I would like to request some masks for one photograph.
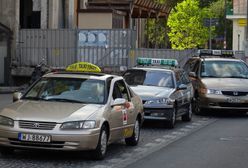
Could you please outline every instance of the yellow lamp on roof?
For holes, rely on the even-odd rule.
[[[73,72],[89,72],[100,73],[101,71],[101,70],[98,66],[88,62],[79,62],[72,64],[68,66],[67,65],[66,71]]]

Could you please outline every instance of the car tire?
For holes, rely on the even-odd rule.
[[[194,114],[199,115],[202,113],[202,110],[199,105],[200,99],[198,96],[194,98],[193,102],[193,106],[192,110]]]
[[[14,154],[14,149],[5,147],[0,147],[0,152],[2,156],[8,156]]]
[[[105,155],[106,155],[108,140],[108,134],[107,129],[105,125],[103,125],[101,129],[99,137],[98,144],[96,148],[93,152],[93,158],[97,160],[101,160],[104,159]]]
[[[132,146],[136,146],[138,144],[140,136],[140,121],[137,119],[136,118],[135,124],[133,129],[133,133],[131,137],[127,138],[125,138],[125,141],[126,145]]]
[[[168,122],[168,127],[169,129],[173,129],[175,127],[176,121],[176,108],[174,108],[171,114],[171,116]]]
[[[190,103],[188,107],[187,112],[186,114],[182,115],[182,121],[188,122],[191,121],[192,117],[192,104]]]

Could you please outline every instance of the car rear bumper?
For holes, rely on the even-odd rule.
[[[201,108],[206,109],[227,110],[240,111],[248,111],[248,96],[234,96],[216,95],[205,95],[200,97],[200,101],[199,104]]]
[[[11,148],[30,149],[35,149],[54,150],[73,151],[73,150],[77,151],[78,150],[92,150],[96,148],[98,142],[99,136],[99,131],[95,131],[94,133],[88,134],[56,134],[48,133],[46,134],[51,136],[51,142],[45,143],[47,142],[38,142],[22,141],[18,139],[18,133],[20,132],[4,130],[0,130],[0,146],[11,147]],[[33,132],[33,134],[41,134],[38,132]]]

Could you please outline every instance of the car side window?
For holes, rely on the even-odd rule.
[[[114,86],[113,95],[113,99],[120,98],[124,98],[129,101],[130,101],[130,97],[129,97],[127,88],[123,80],[121,80],[116,82],[115,82]]]
[[[196,59],[189,59],[184,66],[184,68],[183,69],[188,73],[192,71],[193,71],[194,68],[197,61]]]
[[[199,71],[200,61],[198,59],[194,66],[192,70],[194,72],[197,74],[199,73]]]
[[[187,85],[188,83],[189,85],[190,81],[188,75],[187,76],[186,72],[182,72],[182,83]]]
[[[182,79],[180,71],[176,71],[175,74],[177,87],[178,86],[181,84],[182,84],[182,82],[181,77]]]

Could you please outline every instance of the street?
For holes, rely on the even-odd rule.
[[[92,167],[99,168],[112,167],[116,168],[117,167],[153,167],[151,166],[175,168],[184,167],[196,167],[194,168],[203,167],[205,168],[210,167],[243,167],[245,168],[247,163],[246,159],[248,155],[246,151],[248,144],[248,134],[246,130],[247,126],[247,116],[233,115],[216,115],[211,114],[204,116],[194,116],[192,122],[186,123],[178,119],[176,127],[172,130],[164,128],[163,124],[151,122],[145,123],[141,131],[141,138],[138,146],[134,147],[127,147],[124,142],[120,141],[109,146],[106,158],[102,161],[95,161],[89,158],[86,152],[67,152],[33,151],[21,151],[17,150],[12,156],[0,156],[0,164],[1,168],[8,167]],[[12,96],[9,94],[0,94],[1,108],[12,101]]]

